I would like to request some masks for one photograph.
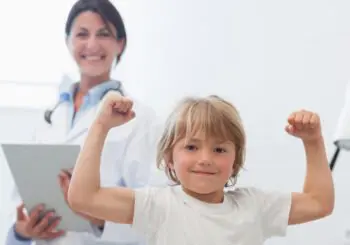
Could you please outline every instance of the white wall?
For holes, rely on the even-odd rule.
[[[278,1],[268,0],[234,1],[184,0],[170,1],[150,0],[114,1],[125,19],[129,36],[129,45],[122,62],[114,75],[125,81],[125,85],[135,97],[143,100],[154,107],[161,115],[166,115],[171,105],[178,99],[188,94],[198,95],[213,94],[221,95],[233,102],[240,110],[246,126],[248,137],[248,149],[246,167],[238,183],[241,185],[248,184],[285,191],[298,190],[302,188],[305,166],[303,150],[299,141],[287,136],[283,131],[287,115],[294,110],[302,108],[315,110],[321,115],[329,156],[333,153],[332,137],[344,98],[346,84],[349,78],[350,56],[350,1],[341,0]],[[336,209],[331,217],[318,222],[291,228],[286,239],[274,239],[266,244],[312,244],[327,245],[343,244],[346,232],[350,227],[350,220],[347,216],[350,199],[347,195],[349,186],[348,178],[350,153],[343,151],[334,174],[336,189]],[[0,130],[9,133],[12,129],[15,136],[19,134],[13,126],[12,119],[7,112],[0,114],[7,121],[6,126],[1,127],[5,121],[0,120]]]

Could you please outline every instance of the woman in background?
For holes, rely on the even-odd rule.
[[[126,47],[127,38],[123,20],[115,7],[109,0],[78,0],[70,10],[65,29],[67,46],[80,71],[80,81],[76,83],[62,84],[59,93],[61,101],[50,117],[51,125],[46,122],[39,128],[40,134],[36,133],[36,139],[42,142],[50,142],[82,143],[86,135],[88,129],[94,118],[101,100],[108,91],[115,90],[125,96],[126,93],[121,83],[111,79],[110,74],[114,64],[119,62]],[[138,116],[124,127],[111,132],[106,142],[103,155],[104,162],[101,171],[101,181],[106,185],[126,186],[132,188],[143,186],[150,184],[151,168],[155,160],[156,137],[154,137],[156,128],[154,111],[142,104],[135,102],[135,109]],[[49,224],[49,219],[56,218],[56,214],[52,212],[45,212],[45,207],[39,205],[26,216],[24,210],[24,204],[17,206],[17,218],[14,225],[9,229],[6,245],[22,245],[37,244],[63,244],[67,245],[92,244],[97,244],[97,238],[91,234],[85,234],[55,230],[60,221],[58,217],[55,222]],[[104,223],[105,221],[79,214],[93,225],[96,232],[100,232],[102,236],[111,228],[114,241],[118,244],[138,244],[143,240],[130,231],[130,226]],[[66,199],[70,178],[69,173],[63,171],[59,174],[59,183]],[[165,185],[165,176],[160,176],[154,180]]]

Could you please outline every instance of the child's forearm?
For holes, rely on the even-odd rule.
[[[89,212],[89,210],[85,210],[88,206],[89,203],[92,203],[95,194],[99,191],[100,187],[100,161],[101,155],[105,140],[109,131],[101,125],[97,124],[93,124],[90,129],[77,161],[71,181],[69,188],[68,196],[68,200],[73,210],[74,209],[79,209],[75,211],[85,212]]]
[[[312,196],[320,205],[326,213],[333,211],[334,201],[334,189],[332,175],[331,171],[329,167],[323,138],[319,138],[321,139],[310,142],[304,142],[304,146],[306,155],[307,165],[307,169],[305,181],[304,186],[304,192]]]

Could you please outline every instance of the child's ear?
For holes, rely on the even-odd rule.
[[[231,175],[229,176],[233,176],[236,172],[236,164],[234,163],[231,170]]]
[[[165,154],[164,159],[165,162],[167,167],[168,167],[168,168],[173,170],[174,168],[172,161],[172,157],[170,153],[168,152],[169,153]]]
[[[168,162],[167,165],[169,169],[174,170],[174,164],[172,162]]]

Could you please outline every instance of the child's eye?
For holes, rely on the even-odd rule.
[[[192,151],[197,149],[196,146],[192,145],[187,145],[184,147],[188,150]]]
[[[218,153],[223,153],[227,151],[223,148],[219,147],[217,148],[215,148],[214,151]]]

